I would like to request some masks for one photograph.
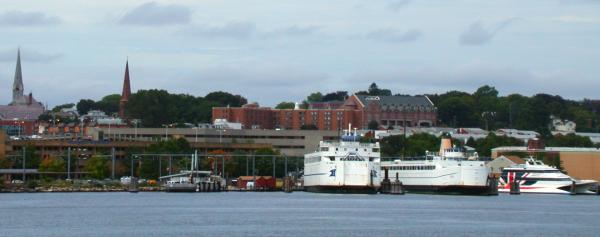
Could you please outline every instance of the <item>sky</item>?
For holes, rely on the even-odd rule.
[[[212,91],[225,91],[243,96],[264,106],[273,106],[282,101],[300,102],[311,92],[326,93],[341,90],[352,92],[364,90],[373,82],[396,93],[407,94],[443,93],[452,90],[471,92],[486,84],[496,87],[502,96],[514,93],[529,95],[539,93],[557,94],[570,99],[600,99],[600,0],[381,0],[190,0],[168,1],[109,0],[99,1],[61,0],[46,1],[24,0],[0,0],[0,104],[10,103],[17,48],[21,48],[25,93],[33,92],[35,98],[51,107],[84,99],[99,99],[106,95],[121,92],[125,62],[129,60],[132,91],[160,88],[171,92],[203,96]]]

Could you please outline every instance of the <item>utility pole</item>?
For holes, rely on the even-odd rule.
[[[67,179],[71,179],[71,147],[68,147],[67,154]]]
[[[255,164],[255,157],[253,153],[252,158],[252,164],[253,180],[253,190],[256,184],[255,182],[256,180]]]
[[[24,183],[26,180],[26,149],[25,145],[23,145],[22,150],[23,161],[22,168],[23,169],[22,172],[23,172],[22,177],[23,175],[22,179]]]
[[[115,155],[115,149],[116,148],[112,147],[111,152],[111,159],[112,157],[111,161],[112,167],[111,172],[112,170],[112,174],[111,176],[114,181],[115,177],[115,162],[116,164]]]
[[[287,175],[288,167],[288,163],[287,163],[288,161],[287,156],[284,156],[284,175],[282,176],[286,177]]]

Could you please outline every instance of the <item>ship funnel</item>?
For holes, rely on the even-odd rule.
[[[444,151],[452,148],[452,143],[450,138],[442,138],[441,142],[440,147],[439,155],[442,156],[444,155]]]

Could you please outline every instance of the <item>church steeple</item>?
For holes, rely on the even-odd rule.
[[[20,53],[20,47],[18,50],[17,60],[14,78],[13,87],[13,102],[16,102],[18,99],[23,97],[24,91],[22,76],[21,64]]]
[[[124,79],[122,92],[119,107],[119,117],[124,118],[125,118],[125,106],[128,101],[130,96],[131,96],[130,81],[129,70],[128,65],[128,61],[127,59],[126,64]]]

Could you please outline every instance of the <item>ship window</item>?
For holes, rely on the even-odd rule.
[[[330,161],[335,161],[335,157],[333,156],[331,156],[329,157]]]
[[[338,151],[340,149],[337,148],[334,150]]]
[[[329,149],[328,148],[330,147],[321,147],[321,151],[328,151]]]
[[[379,152],[379,148],[373,148],[372,151],[375,152]]]
[[[369,161],[371,162],[375,159],[373,157],[369,157]]]

